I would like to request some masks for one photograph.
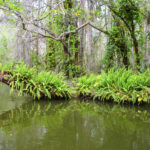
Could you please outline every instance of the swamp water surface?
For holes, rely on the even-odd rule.
[[[149,107],[135,106],[125,106],[105,104],[101,103],[89,102],[80,102],[79,100],[65,101],[33,101],[28,97],[19,97],[15,95],[9,95],[9,88],[4,85],[0,87],[0,150],[150,150],[150,111]]]

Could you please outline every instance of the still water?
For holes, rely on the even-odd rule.
[[[22,98],[21,96],[19,97],[17,93],[13,92],[13,94],[10,89],[7,85],[0,83],[0,115],[5,112],[9,110],[17,107],[23,104],[24,103],[28,102],[29,98],[28,100],[28,97],[26,97]]]
[[[0,150],[150,150],[150,111],[149,106],[145,107],[112,105],[94,102],[80,102],[79,100],[65,101],[33,101],[29,99],[31,98],[13,96],[9,94],[9,88],[5,86],[0,88]]]

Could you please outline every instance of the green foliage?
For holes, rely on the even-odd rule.
[[[34,50],[30,51],[30,53],[32,62],[32,66],[36,67],[36,70],[40,71],[45,69],[45,63],[42,63],[42,59],[40,55],[37,55],[37,54],[36,50]]]
[[[49,38],[48,40],[47,38],[47,51],[44,55],[43,60],[46,66],[46,69],[51,70],[55,70],[58,62],[59,63],[60,63],[62,58],[62,46],[60,42],[54,40]],[[59,52],[59,56],[58,54]]]
[[[23,8],[21,4],[21,3],[16,0],[0,0],[0,5],[3,6],[10,7],[10,12],[15,12],[16,10],[20,12],[20,14],[23,10]]]
[[[134,55],[135,57],[135,61],[139,67],[135,67],[136,69],[140,67],[140,61],[144,58],[140,54],[140,48],[143,49],[143,24],[142,19],[143,21],[143,15],[141,7],[140,9],[140,5],[139,1],[133,0],[119,0],[117,1],[111,2],[108,6],[114,17],[113,16],[112,25],[113,25],[109,31],[108,39],[105,56],[103,62],[105,65],[105,69],[107,70],[111,68],[111,67],[120,66],[123,64],[128,68],[129,64],[129,59],[128,52],[131,52],[131,48],[136,47],[136,51]]]
[[[55,69],[57,64],[56,60],[57,52],[56,51],[48,50],[48,53],[47,51],[44,57],[44,59],[46,66],[46,68],[50,70],[54,70]]]
[[[133,71],[129,70],[122,69],[116,70],[112,69],[107,72],[109,73],[104,72],[103,71],[101,75],[93,75],[80,77],[77,81],[77,89],[79,90],[79,94],[85,96],[89,96],[93,98],[93,99],[108,100],[112,100],[118,103],[123,102],[129,101],[127,102],[137,103],[145,102],[149,103],[150,87],[150,72],[149,70],[143,73],[133,73]]]
[[[83,95],[92,95],[93,89],[89,87],[93,87],[93,86],[96,82],[97,81],[100,79],[100,75],[98,76],[97,76],[93,74],[89,74],[91,75],[86,75],[78,78],[77,81],[74,81],[75,87],[76,85],[77,91],[78,93],[76,94]]]
[[[0,68],[1,72],[6,73],[7,71],[7,75],[10,75],[6,78],[9,80],[9,83],[12,88],[13,91],[14,87],[16,89],[19,91],[19,95],[21,95],[24,93],[28,94],[32,96],[36,99],[40,99],[44,97],[47,98],[51,99],[56,98],[65,98],[67,99],[71,97],[71,89],[67,84],[67,83],[63,77],[62,75],[53,73],[54,72],[49,72],[43,71],[39,73],[37,73],[35,68],[30,68],[22,63],[21,64],[13,65],[10,64]]]
[[[104,57],[105,58],[101,61],[103,62],[105,66],[105,70],[107,70],[113,67],[118,66],[116,67],[122,66],[127,64],[124,64],[123,60],[125,56],[128,57],[128,51],[129,47],[127,46],[129,46],[128,37],[125,36],[124,28],[122,24],[117,24],[119,25],[114,26],[109,30],[108,41],[106,47],[106,51]],[[117,62],[116,60],[117,57]]]
[[[97,75],[93,74],[83,76],[75,79],[74,83],[76,94],[80,96],[87,97],[95,99],[112,101],[119,103],[129,102],[130,103],[141,103],[145,102],[148,103],[150,102],[149,98],[150,92],[150,71],[148,70],[143,73],[134,72],[131,70],[120,69],[116,70],[112,69],[107,72],[102,71],[101,75]],[[61,74],[56,74],[52,72],[43,71],[38,74],[35,68],[30,68],[22,63],[20,64],[9,64],[4,66],[0,65],[0,70],[3,75],[13,89],[17,89],[19,91],[19,95],[22,95],[24,93],[28,94],[32,96],[36,99],[47,98],[51,99],[58,98],[69,99],[73,93],[71,86],[67,83]]]
[[[115,8],[117,14],[118,12],[120,17],[121,16],[126,22],[130,23],[131,26],[132,24],[131,25],[132,21],[136,21],[139,25],[141,22],[141,20],[142,16],[139,4],[137,0],[119,0],[114,3],[115,5],[114,4]]]

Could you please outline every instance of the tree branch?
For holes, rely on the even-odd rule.
[[[5,6],[1,7],[0,8],[1,9],[7,11],[14,11],[11,13],[13,13],[21,20],[23,29],[30,32],[38,34],[46,38],[51,38],[55,40],[63,42],[62,41],[62,39],[66,36],[68,35],[77,33],[77,32],[88,25],[89,25],[99,31],[105,33],[103,34],[109,35],[109,32],[97,27],[97,26],[94,25],[90,22],[89,21],[83,24],[79,27],[74,30],[67,32],[61,33],[60,35],[56,35],[56,34],[50,31],[46,28],[40,26],[33,22],[31,23],[27,23],[25,17],[21,16],[23,15],[21,14],[15,10],[12,9],[12,8]],[[46,32],[45,34],[40,33],[40,32],[35,31],[27,29],[27,28],[26,24],[30,24],[33,25],[38,28]],[[46,34],[47,32],[49,35]]]
[[[123,21],[130,32],[132,32],[131,28],[130,27],[126,21],[120,14],[116,12],[112,5],[108,5],[110,4],[107,5],[110,10]]]
[[[99,31],[104,33],[105,34],[109,35],[109,32],[106,31],[100,28],[99,28],[91,23],[92,22],[87,21],[89,22],[87,22],[74,30],[67,32],[65,32],[59,35],[58,38],[59,39],[61,39],[67,35],[74,34],[78,32],[80,30],[88,25],[89,25]]]

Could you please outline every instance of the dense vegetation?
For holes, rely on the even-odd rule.
[[[95,99],[104,100],[109,100],[107,101],[113,100],[114,102],[121,103],[128,102],[137,103],[135,102],[140,103],[144,102],[149,103],[150,89],[150,72],[149,70],[143,73],[134,73],[133,71],[129,70],[122,69],[116,70],[112,69],[107,72],[102,72],[101,75],[93,75],[95,74],[83,76],[77,79],[77,85],[76,83],[78,93],[79,95],[87,98],[88,97]]]
[[[65,1],[47,0],[43,1],[39,0],[30,0],[31,7],[23,0],[0,0],[0,10],[4,16],[4,24],[8,24],[12,26],[16,29],[15,33],[17,41],[14,49],[19,46],[18,41],[22,38],[22,50],[26,46],[27,48],[20,52],[14,50],[12,54],[15,56],[8,56],[9,50],[10,40],[14,42],[13,38],[9,38],[9,31],[5,34],[0,32],[0,61],[2,64],[0,69],[1,73],[0,76],[1,80],[12,87],[12,89],[17,89],[20,95],[24,93],[31,95],[36,99],[49,98],[49,99],[60,98],[68,99],[73,95],[93,99],[113,101],[119,103],[129,102],[130,103],[149,103],[150,89],[150,78],[149,63],[150,41],[149,43],[150,32],[149,28],[150,22],[150,17],[149,2],[146,0],[100,0],[63,0]],[[22,60],[24,62],[20,64],[13,63],[11,65],[10,62],[14,62]]]
[[[74,94],[82,98],[86,98],[95,99],[103,101],[113,101],[119,103],[126,103],[124,102],[133,103],[149,103],[150,89],[150,71],[148,70],[143,73],[135,72],[131,70],[121,69],[112,69],[107,72],[104,71],[99,75],[92,74],[79,77],[79,78],[74,79],[73,84],[70,84],[70,81],[67,81],[62,75],[51,72],[42,71],[38,73],[35,68],[30,68],[26,65],[22,64],[11,65],[9,64],[0,68],[1,74],[5,80],[6,83],[11,86],[12,90],[15,89],[19,90],[18,94],[21,95],[24,93],[28,94],[32,96],[36,99],[47,98],[52,99],[59,98],[70,99]]]
[[[34,97],[35,99],[46,98],[52,99],[57,98],[62,98],[66,99],[70,98],[71,94],[71,90],[67,83],[61,74],[56,74],[52,72],[41,71],[43,72],[38,73],[35,68],[30,68],[26,65],[22,64],[12,65],[9,64],[0,68],[2,74],[5,79],[5,81],[12,87],[12,91],[13,89],[17,89],[19,91],[19,95],[21,95],[24,93],[28,94]]]

